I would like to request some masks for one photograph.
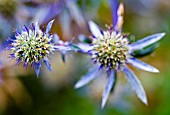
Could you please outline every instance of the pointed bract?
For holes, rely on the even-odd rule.
[[[105,89],[102,96],[102,104],[101,106],[103,109],[105,105],[111,90],[115,81],[115,76],[116,78],[115,73],[115,71],[113,70],[109,73],[108,77],[108,81],[106,85]]]
[[[152,53],[159,45],[159,43],[156,43],[146,48],[139,50],[136,51],[132,53],[132,56],[136,58],[137,57],[143,57],[147,55]]]
[[[120,4],[117,11],[118,18],[117,19],[117,24],[114,26],[115,30],[122,32],[120,31],[122,31],[122,27],[124,22],[124,8],[123,3],[120,3]]]
[[[24,24],[23,31],[24,31],[28,33],[29,35],[29,30],[28,29]]]
[[[21,35],[16,29],[15,32],[14,32],[16,37],[20,36]]]
[[[51,29],[52,25],[54,21],[55,20],[51,20],[48,24],[46,28],[46,33],[49,33]]]
[[[100,30],[96,24],[92,21],[89,21],[89,27],[92,34],[97,38],[98,37],[102,37],[104,35],[102,35]]]
[[[37,62],[35,66],[35,69],[37,77],[38,77],[39,73],[40,73],[41,63],[39,62]]]
[[[154,67],[139,60],[135,58],[128,58],[127,61],[135,67],[136,67],[143,70],[150,72],[158,73],[160,71]]]
[[[123,69],[123,70],[125,74],[126,78],[130,84],[132,88],[136,93],[138,97],[141,101],[147,105],[147,99],[146,94],[143,87],[138,79],[134,73],[128,68],[124,66]]]
[[[129,45],[129,50],[134,51],[135,50],[139,50],[148,46],[158,41],[165,36],[165,33],[156,33],[158,34],[154,34],[146,37],[140,40],[136,41],[136,42]]]
[[[78,47],[85,52],[87,52],[93,49],[93,46],[89,46],[91,45],[84,43],[81,43],[77,44]]]
[[[35,22],[35,31],[39,31],[40,29],[38,22]]]
[[[28,62],[25,62],[23,67],[26,69],[28,66]]]
[[[71,50],[71,48],[66,46],[59,45],[55,45],[54,47],[56,50],[63,51],[67,51]]]
[[[21,59],[18,59],[16,63],[16,66],[17,64],[18,66],[21,61]]]
[[[113,24],[114,28],[117,24],[118,18],[118,13],[117,13],[119,5],[118,2],[118,0],[108,0],[110,1],[110,5],[112,13],[112,20],[114,21],[112,21],[114,25]]]
[[[91,81],[96,78],[98,73],[98,69],[96,67],[92,67],[94,68],[91,68],[85,76],[82,76],[80,80],[75,84],[75,88],[79,88],[87,84]]]
[[[52,71],[51,64],[50,66],[50,61],[48,59],[44,59],[44,63],[45,63],[47,68],[48,68],[49,71]]]

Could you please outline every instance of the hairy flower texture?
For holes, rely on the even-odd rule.
[[[24,66],[25,68],[29,65],[27,64],[31,64],[32,68],[36,70],[37,77],[39,74],[42,60],[46,65],[50,72],[52,70],[50,64],[49,60],[48,58],[50,54],[56,50],[66,50],[70,49],[64,46],[58,45],[57,45],[52,42],[53,36],[54,35],[49,34],[49,32],[51,28],[54,21],[55,20],[53,20],[48,23],[48,24],[45,32],[39,28],[39,27],[38,23],[32,24],[32,28],[28,28],[25,26],[24,26],[22,31],[20,34],[17,30],[15,33],[15,40],[10,39],[12,42],[8,48],[9,49],[12,51],[11,57],[17,60],[16,64],[17,66],[20,62],[24,62]]]
[[[89,27],[91,31],[92,35],[92,42],[91,44],[83,43],[78,44],[78,45],[82,51],[81,52],[88,54],[94,62],[94,66],[88,71],[86,75],[81,78],[75,85],[75,88],[79,88],[85,85],[94,79],[98,76],[100,71],[99,70],[103,69],[106,71],[108,79],[105,89],[102,96],[102,103],[101,107],[103,108],[105,105],[109,95],[115,83],[116,79],[116,73],[120,71],[124,72],[127,80],[131,86],[132,88],[136,93],[138,97],[143,103],[147,104],[147,99],[146,94],[139,80],[133,72],[133,71],[128,68],[129,63],[130,64],[137,68],[150,72],[158,73],[160,71],[159,70],[150,65],[147,64],[135,58],[133,55],[135,51],[141,50],[154,44],[160,40],[165,34],[166,33],[159,33],[148,36],[131,44],[130,43],[127,37],[127,35],[122,33],[121,31],[121,27],[123,19],[122,12],[118,11],[118,20],[115,25],[115,26],[108,28],[108,30],[100,30],[97,25],[93,22],[89,20]],[[123,7],[121,3],[119,9],[123,11]],[[148,53],[148,50],[144,52]],[[150,48],[149,51],[150,53]]]
[[[110,31],[108,30],[103,32],[103,36],[99,36],[98,38],[93,40],[92,45],[93,45],[93,49],[90,51],[88,52],[92,55],[94,62],[99,62],[102,68],[104,66],[109,69],[107,70],[114,69],[118,69],[119,67],[119,65],[124,65],[125,63],[126,58],[129,57],[128,48],[128,43],[129,43],[126,37],[122,35],[120,34],[122,33],[117,33],[114,31]]]

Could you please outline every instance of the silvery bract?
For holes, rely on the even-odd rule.
[[[105,105],[106,101],[113,86],[114,85],[116,72],[120,71],[124,71],[127,80],[130,84],[132,88],[136,93],[138,97],[143,103],[147,104],[147,99],[146,94],[139,80],[133,72],[128,68],[128,64],[130,64],[137,68],[150,72],[158,73],[160,71],[154,67],[139,60],[134,57],[133,54],[135,51],[140,50],[147,47],[152,45],[157,42],[163,37],[165,36],[165,33],[159,33],[148,36],[131,44],[130,43],[127,37],[127,35],[122,33],[119,26],[123,24],[123,20],[121,17],[121,21],[120,19],[115,26],[108,28],[108,30],[101,30],[93,21],[89,21],[89,27],[93,37],[92,38],[92,42],[91,44],[83,43],[78,44],[82,51],[80,51],[87,54],[90,56],[94,63],[94,65],[99,65],[98,67],[94,66],[93,68],[89,70],[87,74],[84,76],[76,83],[75,88],[79,88],[85,85],[97,77],[99,77],[98,71],[102,69],[106,71],[108,79],[102,98],[102,109]],[[121,6],[121,11],[123,8],[123,6]],[[118,18],[121,16],[122,17],[122,15],[120,15]]]

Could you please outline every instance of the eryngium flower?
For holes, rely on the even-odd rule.
[[[83,86],[91,81],[98,76],[99,72],[99,70],[103,69],[106,70],[107,75],[108,77],[108,81],[102,96],[102,108],[105,106],[107,99],[114,84],[116,79],[116,72],[120,71],[124,72],[126,77],[132,88],[136,93],[139,98],[143,103],[147,104],[147,98],[144,90],[140,82],[133,72],[128,68],[128,64],[130,64],[137,68],[147,71],[156,73],[160,71],[159,70],[150,65],[147,64],[133,57],[133,55],[132,55],[134,51],[142,49],[160,40],[165,34],[166,33],[158,33],[147,37],[137,41],[134,43],[130,44],[128,39],[126,35],[112,28],[109,28],[109,29],[105,31],[99,30],[98,26],[93,22],[91,21],[90,20],[89,25],[90,29],[93,35],[91,44],[82,44],[84,43],[79,44],[79,46],[82,50],[82,52],[89,54],[95,65],[88,72],[85,76],[84,76],[76,83],[75,88],[79,88]]]
[[[47,26],[46,31],[40,29],[38,23],[32,24],[32,28],[27,28],[25,25],[22,30],[20,34],[18,31],[15,31],[15,40],[10,39],[12,42],[8,48],[9,49],[12,51],[11,57],[17,60],[16,64],[17,66],[20,62],[24,62],[24,66],[25,68],[29,65],[27,64],[31,64],[32,68],[35,69],[37,75],[37,77],[40,71],[41,63],[43,60],[44,62],[45,63],[47,68],[51,71],[51,67],[48,58],[50,54],[56,50],[66,50],[68,49],[64,46],[60,46],[56,45],[52,42],[53,36],[54,35],[49,34],[49,32],[51,28],[54,21],[55,20],[53,20],[49,22]]]

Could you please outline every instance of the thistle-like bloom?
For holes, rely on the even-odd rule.
[[[90,44],[79,44],[79,46],[82,50],[82,52],[87,53],[91,58],[94,63],[94,67],[91,68],[85,76],[84,76],[76,83],[75,88],[79,88],[85,85],[97,77],[99,77],[99,72],[104,69],[106,71],[108,79],[105,89],[102,96],[102,109],[105,105],[108,97],[115,82],[116,78],[116,73],[120,71],[124,72],[128,82],[129,82],[132,88],[136,93],[138,97],[143,103],[147,104],[147,99],[145,91],[140,82],[134,73],[128,67],[129,63],[130,64],[137,68],[150,72],[158,73],[160,71],[159,70],[150,65],[147,64],[135,58],[133,55],[135,51],[140,50],[149,46],[155,43],[161,39],[165,34],[166,33],[159,33],[152,35],[149,36],[137,41],[134,43],[130,44],[126,34],[124,34],[119,30],[121,22],[118,22],[117,26],[115,27],[108,28],[108,30],[100,30],[97,25],[93,22],[89,20],[89,27],[91,31],[93,37],[92,38],[92,43]]]
[[[70,49],[64,46],[54,44],[52,40],[53,39],[53,35],[49,34],[49,32],[51,29],[54,20],[53,20],[49,22],[46,28],[46,31],[40,29],[38,23],[32,24],[32,28],[27,28],[25,25],[22,30],[20,34],[18,31],[15,31],[15,38],[17,38],[13,40],[11,39],[9,40],[13,42],[9,45],[8,49],[12,51],[12,54],[10,54],[11,57],[17,60],[16,64],[17,66],[20,62],[24,62],[24,68],[27,68],[28,64],[31,64],[31,66],[34,70],[35,69],[37,76],[39,75],[41,64],[41,62],[44,62],[49,70],[50,71],[52,70],[50,64],[48,57],[49,59],[50,54],[56,50],[66,50]]]

